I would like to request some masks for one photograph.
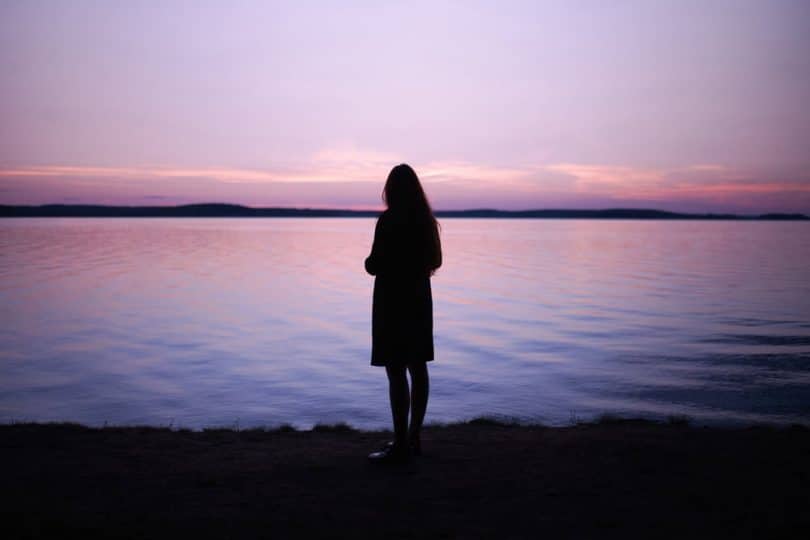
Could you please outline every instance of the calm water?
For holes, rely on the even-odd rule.
[[[362,269],[373,235],[373,219],[28,219],[0,221],[0,420],[169,425],[190,427],[294,424],[300,427],[343,421],[363,428],[389,425],[385,371],[369,366],[372,279]],[[437,360],[433,364],[428,421],[450,421],[488,414],[560,425],[606,413],[660,418],[686,414],[699,423],[810,422],[810,225],[804,223],[533,220],[446,220],[442,222],[445,265],[433,279]]]

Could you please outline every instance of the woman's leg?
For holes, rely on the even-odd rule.
[[[408,369],[411,376],[411,415],[409,432],[410,440],[418,445],[419,443],[421,429],[426,412],[429,390],[429,379],[426,361],[417,363],[409,364]]]
[[[407,448],[408,440],[408,433],[409,391],[408,382],[406,374],[406,368],[403,366],[386,366],[386,371],[389,383],[389,395],[395,435],[395,444],[401,448]]]

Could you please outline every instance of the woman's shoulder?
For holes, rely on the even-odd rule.
[[[377,228],[382,228],[388,226],[391,222],[391,215],[389,211],[385,210],[378,216],[376,224]]]
[[[425,222],[414,215],[403,212],[395,212],[390,210],[386,210],[378,217],[377,226],[378,229],[384,229],[390,231],[396,231],[403,234],[410,233],[424,229]]]
[[[381,237],[387,237],[392,235],[398,229],[396,216],[394,216],[388,209],[380,214],[377,220],[375,230],[376,228],[376,234]]]
[[[378,219],[378,226],[389,228],[397,228],[407,224],[407,216],[401,214],[388,209],[381,213]]]

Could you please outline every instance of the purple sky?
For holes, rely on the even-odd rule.
[[[804,0],[479,2],[140,2],[4,0],[0,5],[0,203],[170,204],[221,201],[259,206],[376,207],[387,171],[401,160],[413,164],[436,208],[652,207],[685,211],[810,212],[810,3]]]

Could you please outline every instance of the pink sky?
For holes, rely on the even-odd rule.
[[[436,208],[569,208],[650,207],[683,211],[810,212],[810,54],[810,3],[802,1],[456,2],[397,3],[365,2],[1,2],[0,8],[0,204],[90,203],[113,204],[171,204],[218,201],[260,206],[379,207],[379,190],[390,167],[404,160],[416,167]]]

